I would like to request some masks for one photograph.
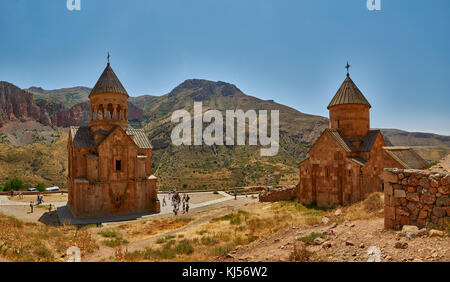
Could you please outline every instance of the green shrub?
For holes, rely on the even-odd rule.
[[[24,186],[24,185],[23,181],[17,178],[9,180],[5,183],[4,190],[4,191],[19,190],[23,188]]]
[[[104,245],[105,245],[109,247],[114,248],[121,245],[126,244],[128,244],[128,241],[121,238],[115,238],[111,239],[107,239],[103,241]]]
[[[300,238],[300,240],[306,244],[308,244],[314,240],[315,239],[320,237],[324,237],[325,236],[321,233],[316,232],[312,232],[311,234],[310,232],[310,235]]]
[[[193,247],[187,240],[184,240],[180,242],[175,248],[176,253],[181,254],[190,254],[194,252],[194,248]]]
[[[234,249],[234,245],[227,245],[223,246],[218,246],[214,247],[211,251],[212,254],[216,256],[225,256],[231,251]]]
[[[98,233],[98,234],[106,238],[116,238],[121,237],[118,232],[117,232],[114,230],[103,230],[99,232]]]
[[[46,185],[43,183],[39,183],[36,185],[36,189],[41,192],[45,191]]]
[[[201,244],[206,245],[217,245],[215,244],[219,243],[218,239],[214,238],[215,237],[206,236],[205,237],[201,237],[201,241],[200,239]]]

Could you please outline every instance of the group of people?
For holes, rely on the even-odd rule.
[[[19,199],[23,199],[24,197],[23,192],[17,192],[13,190],[11,190],[10,193],[10,195],[12,198],[16,196],[17,195]]]
[[[35,204],[32,200],[31,202],[30,200],[30,211],[31,209],[30,213],[33,213],[34,209],[34,206],[36,205],[40,205],[44,202],[43,198],[43,194],[40,194],[40,192],[37,196],[37,200]],[[52,204],[49,204],[49,208],[48,209],[50,213],[52,210]]]
[[[182,213],[184,214],[189,212],[189,203],[190,197],[188,194],[184,194],[181,198],[179,191],[178,193],[176,189],[174,189],[168,192],[168,198],[171,203],[172,208],[173,206],[173,211],[174,215],[177,215],[180,209],[180,206],[182,209]],[[167,206],[167,204],[165,196],[164,195],[162,206]]]

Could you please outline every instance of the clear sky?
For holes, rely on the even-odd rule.
[[[163,95],[185,80],[192,77],[233,83],[245,93],[263,99],[271,99],[306,113],[328,116],[326,107],[345,77],[345,66],[347,59],[353,67],[349,70],[352,78],[372,105],[371,118],[373,128],[397,128],[412,131],[432,132],[450,135],[450,0],[381,0],[381,11],[368,11],[365,0],[95,0],[81,0],[81,11],[68,11],[65,0],[0,0],[0,80],[11,82],[22,88],[37,86],[50,89],[78,86],[93,86],[105,67],[107,51],[111,52],[111,65],[132,97],[145,94]]]

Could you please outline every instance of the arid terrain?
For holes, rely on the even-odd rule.
[[[294,202],[259,203],[256,197],[243,196],[209,206],[202,207],[191,210],[188,215],[180,215],[164,214],[127,222],[110,223],[99,225],[88,225],[83,227],[46,225],[42,222],[33,222],[32,218],[25,216],[25,221],[10,216],[0,215],[0,261],[66,261],[66,249],[71,246],[80,247],[83,261],[367,261],[371,259],[388,262],[409,261],[450,261],[450,242],[449,237],[450,227],[442,231],[434,230],[432,225],[427,229],[409,232],[383,230],[383,195],[377,192],[364,201],[351,206],[329,210],[307,207]],[[41,217],[51,218],[56,215],[40,209]]]
[[[298,180],[298,163],[304,159],[308,150],[328,125],[327,118],[304,113],[271,100],[263,100],[245,94],[235,85],[220,81],[216,82],[199,79],[188,79],[166,94],[159,96],[146,95],[129,98],[129,119],[132,126],[144,129],[153,146],[153,172],[159,179],[158,183],[159,189],[178,187],[193,189],[229,188],[239,186],[264,185],[283,185],[296,184]],[[89,106],[88,95],[92,89],[85,87],[76,87],[52,90],[45,90],[39,87],[33,87],[22,89],[8,82],[0,82],[0,186],[10,179],[18,177],[31,186],[41,182],[49,186],[66,187],[65,181],[67,177],[67,134],[69,126],[86,125],[89,119]],[[260,157],[260,146],[173,146],[169,137],[174,124],[170,122],[171,115],[175,110],[184,109],[192,112],[194,102],[202,102],[204,111],[211,109],[223,111],[232,109],[280,110],[280,150],[276,157]],[[381,129],[388,145],[413,146],[420,155],[429,162],[437,161],[450,152],[450,137],[427,133],[408,132],[395,129]]]

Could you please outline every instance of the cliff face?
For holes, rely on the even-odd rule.
[[[81,125],[87,125],[89,121],[89,102],[83,102],[75,105],[69,108],[60,103],[55,102],[50,99],[39,99],[35,101],[34,96],[31,92],[22,90],[14,85],[7,82],[0,82],[0,127],[5,124],[11,121],[17,121],[21,122],[28,121],[36,121],[46,126],[50,126],[54,125],[60,127],[65,127]],[[136,120],[143,119],[145,113],[133,104],[129,103],[129,120]]]
[[[5,82],[0,82],[0,124],[3,124],[9,121],[17,121],[36,120],[41,121],[41,116],[40,109],[34,102],[32,95],[9,83]],[[45,117],[44,120],[45,123]]]

